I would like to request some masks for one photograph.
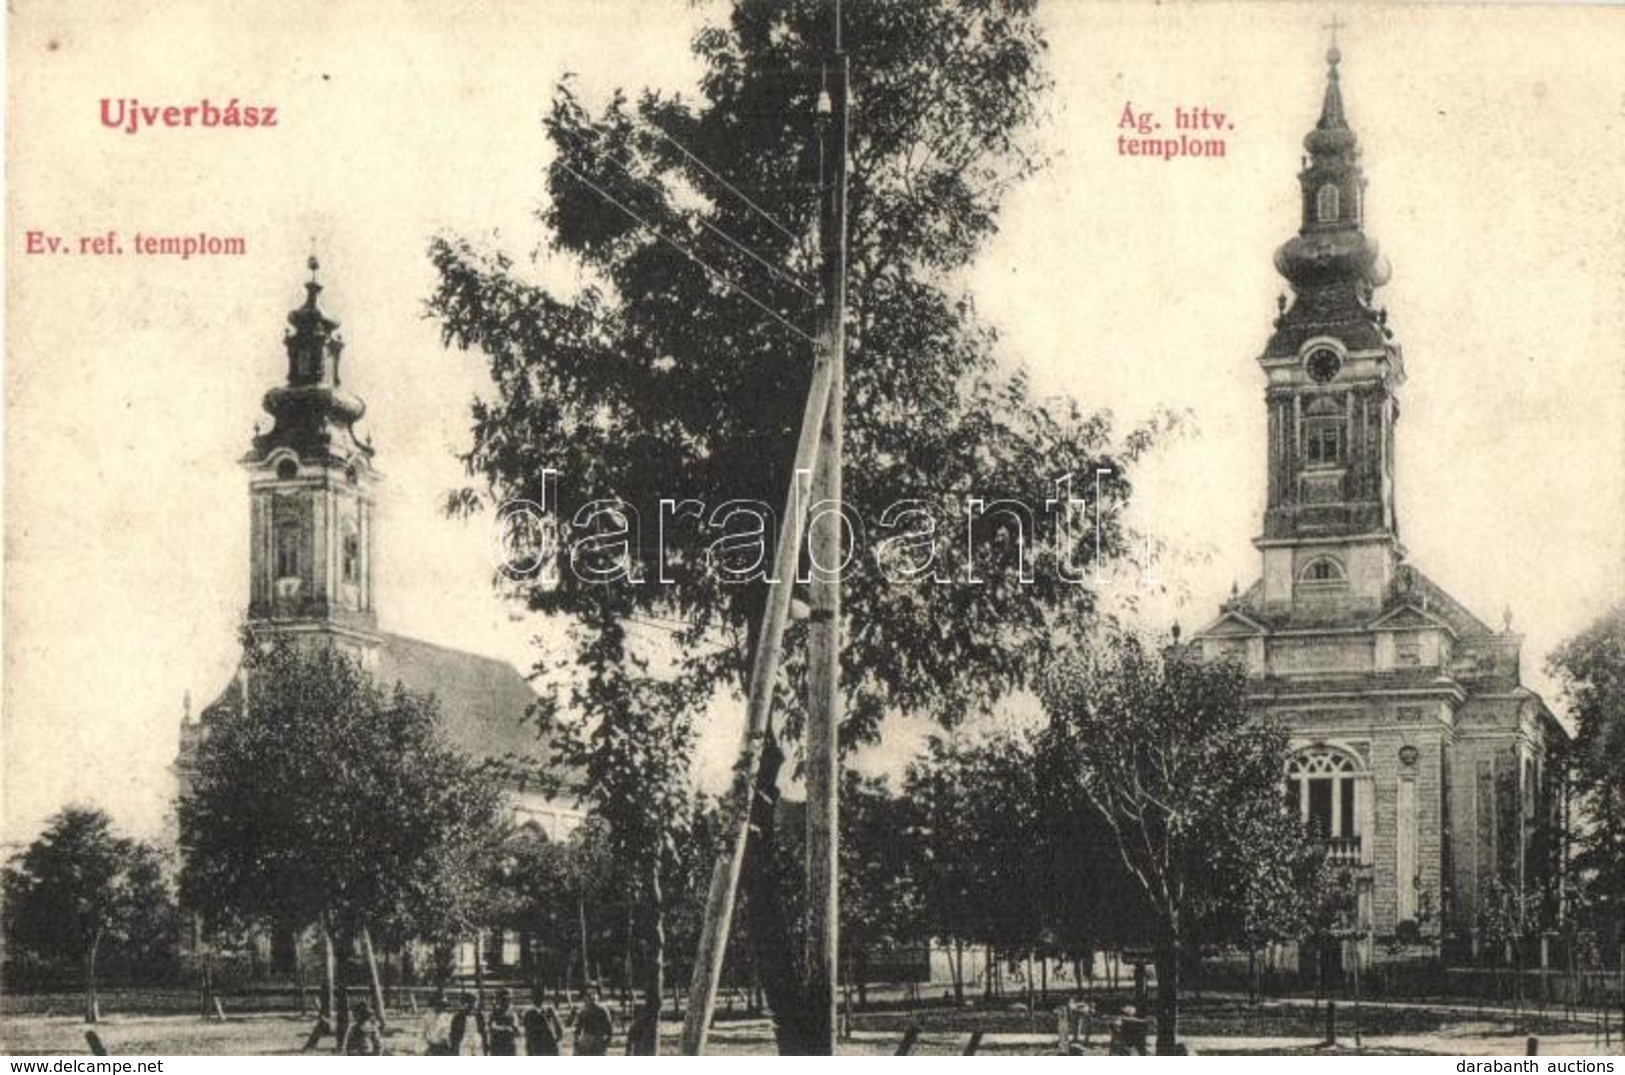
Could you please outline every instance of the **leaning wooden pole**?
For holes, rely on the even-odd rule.
[[[811,1049],[820,1055],[834,1055],[838,1029],[838,831],[841,616],[841,575],[844,562],[842,504],[844,337],[846,256],[847,58],[839,50],[837,29],[835,57],[824,66],[824,89],[829,108],[819,107],[820,157],[824,201],[820,232],[823,265],[820,340],[828,345],[832,387],[822,429],[809,526],[811,620],[808,645],[808,701],[805,742],[807,814],[805,877],[806,909],[805,956]]]
[[[777,676],[781,646],[804,533],[806,499],[813,469],[817,466],[820,431],[831,394],[830,348],[822,332],[817,342],[812,373],[782,525],[779,530],[774,565],[751,669],[745,727],[730,789],[723,804],[725,847],[713,871],[691,983],[682,1041],[683,1055],[699,1055],[704,1048],[719,984],[736,895],[746,849],[752,789],[766,733]]]
[[[360,937],[369,977],[369,990],[380,1029],[387,1029],[387,1015],[385,1007],[385,1000],[375,951],[369,927],[364,924],[361,928]]]

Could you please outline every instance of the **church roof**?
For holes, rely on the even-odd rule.
[[[1241,617],[1268,630],[1367,627],[1392,618],[1396,622],[1407,608],[1432,621],[1442,621],[1460,640],[1487,640],[1497,633],[1418,569],[1407,564],[1399,567],[1399,575],[1381,609],[1374,616],[1370,611],[1339,603],[1320,607],[1296,606],[1289,612],[1265,612],[1263,600],[1263,582],[1259,580],[1223,605],[1223,615],[1201,633],[1207,634],[1227,618]]]
[[[389,691],[398,683],[419,694],[432,694],[438,702],[443,733],[448,746],[475,759],[512,759],[537,765],[550,765],[551,753],[529,711],[538,697],[524,676],[508,661],[463,651],[396,634],[382,632],[379,637],[375,678],[380,688]],[[219,710],[241,704],[240,672],[200,714],[204,724]],[[578,783],[574,773],[555,774],[566,785]]]
[[[440,704],[445,735],[452,746],[477,758],[499,758],[510,755],[545,761],[546,751],[528,711],[538,697],[526,679],[509,662],[433,644],[401,635],[385,633],[379,649],[376,679],[386,689],[399,682],[415,692],[435,695]]]

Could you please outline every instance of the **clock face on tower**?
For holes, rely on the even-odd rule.
[[[1319,347],[1310,352],[1305,361],[1305,367],[1310,377],[1318,383],[1326,383],[1333,379],[1341,368],[1342,360],[1335,350],[1328,347]]]

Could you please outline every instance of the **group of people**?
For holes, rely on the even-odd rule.
[[[560,1056],[566,1029],[553,1008],[543,1002],[523,1010],[515,1009],[508,989],[499,989],[490,1008],[481,1011],[472,994],[462,993],[454,1009],[443,992],[435,997],[422,1028],[427,1055]],[[586,990],[583,1006],[570,1019],[574,1056],[606,1055],[615,1031],[614,1017],[602,1003],[597,988]]]

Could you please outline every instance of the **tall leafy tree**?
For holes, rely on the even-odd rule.
[[[920,899],[927,926],[939,937],[955,943],[955,987],[962,998],[964,984],[960,967],[963,944],[985,945],[989,952],[1030,949],[1039,939],[1044,927],[1041,876],[1045,870],[1047,828],[1052,819],[1043,815],[1037,784],[1035,752],[1029,735],[1003,734],[980,738],[966,736],[934,737],[921,757],[907,770],[906,795],[913,805],[915,828],[911,835],[921,849]]]
[[[531,940],[520,956],[534,988],[545,988],[561,981],[574,947],[571,940],[578,933],[576,867],[571,843],[550,841],[545,835],[523,826],[512,833],[501,847],[490,881],[489,921],[498,928],[511,930]]]
[[[559,706],[553,697],[541,706],[541,731],[551,739],[559,770],[575,774],[576,786],[607,826],[608,845],[630,890],[639,897],[647,1001],[658,1008],[665,986],[666,916],[665,878],[677,864],[677,844],[694,808],[691,770],[696,716],[707,696],[688,676],[663,677],[650,673],[648,660],[629,647],[625,623],[611,615],[586,619],[579,631],[582,643],[577,659],[582,673],[569,692],[570,706]],[[658,1051],[658,1033],[639,1045],[647,1056]],[[653,1031],[652,1020],[638,1023]]]
[[[372,931],[381,927],[406,936],[445,937],[468,933],[488,915],[485,880],[504,836],[498,781],[440,740],[438,703],[399,686],[387,692],[379,688],[357,661],[331,646],[250,640],[245,652],[247,699],[214,711],[199,749],[193,791],[178,806],[185,863],[182,875],[183,903],[206,914],[235,916],[248,922],[317,924],[327,943],[344,951],[355,938],[370,952]]]
[[[46,967],[77,967],[83,975],[85,1021],[98,1021],[98,962],[111,953],[152,956],[178,942],[173,898],[164,875],[162,854],[154,847],[117,834],[108,815],[99,809],[71,805],[51,818],[42,834],[6,865],[3,879],[6,948],[12,961],[24,956]]]
[[[531,608],[602,625],[605,618],[653,617],[676,624],[675,642],[696,682],[733,689],[741,685],[765,588],[752,567],[771,554],[772,522],[752,541],[752,507],[782,504],[810,371],[818,169],[814,132],[820,60],[832,36],[824,0],[737,0],[725,22],[704,29],[692,44],[705,69],[697,99],[646,91],[591,110],[567,82],[556,89],[544,126],[555,156],[545,176],[548,253],[580,265],[590,283],[569,295],[538,285],[505,254],[448,236],[431,245],[440,282],[428,305],[450,346],[485,354],[496,391],[475,404],[467,466],[476,486],[450,498],[458,510],[489,500],[542,503],[571,534],[550,554],[559,571],[518,584]],[[1055,654],[1055,636],[1095,611],[1087,567],[1122,548],[1126,467],[1151,439],[1144,429],[1115,442],[1108,420],[1069,401],[1044,401],[996,359],[997,336],[956,281],[993,232],[1004,191],[1040,165],[1028,142],[1046,84],[1043,41],[1030,0],[899,0],[844,7],[852,86],[845,486],[847,513],[865,532],[844,572],[842,679],[848,743],[874,739],[887,712],[922,712],[951,724],[1030,682]],[[777,1016],[806,1005],[806,997],[770,996]],[[1087,513],[1045,509],[1070,495],[1089,502]],[[793,683],[802,665],[792,637],[787,672]],[[632,510],[593,509],[614,500]]]
[[[1568,755],[1576,805],[1584,820],[1571,830],[1575,849],[1571,866],[1588,915],[1616,946],[1625,960],[1625,603],[1621,603],[1555,650],[1548,659],[1548,671],[1557,677],[1576,733]]]
[[[1280,726],[1250,717],[1246,704],[1244,669],[1230,662],[1203,663],[1178,647],[1164,647],[1126,632],[1107,633],[1094,651],[1063,660],[1044,684],[1043,700],[1050,717],[1048,745],[1076,776],[1078,792],[1097,809],[1112,833],[1117,855],[1145,903],[1158,980],[1158,1052],[1172,1052],[1177,1040],[1181,966],[1198,940],[1215,937],[1214,923],[1233,922],[1261,872],[1282,863],[1262,850],[1298,838],[1298,823],[1282,809],[1282,775],[1287,740]]]
[[[923,930],[920,878],[923,868],[920,846],[911,833],[912,804],[906,797],[895,794],[884,777],[866,777],[848,769],[843,775],[840,804],[839,878],[840,892],[840,937],[844,977],[859,990],[859,1004],[866,1004],[873,955],[931,939]]]
[[[936,738],[909,768],[906,794],[922,861],[917,873],[923,930],[954,944],[955,984],[962,1001],[964,984],[959,969],[964,944],[980,944],[1014,955],[1036,951],[1047,958],[1070,957],[1080,970],[1098,950],[1146,940],[1146,913],[1135,897],[1135,883],[1122,867],[1112,830],[1093,801],[1082,793],[1072,755],[1064,748],[1052,749],[1052,733],[1040,731],[1005,731],[986,737]]]

